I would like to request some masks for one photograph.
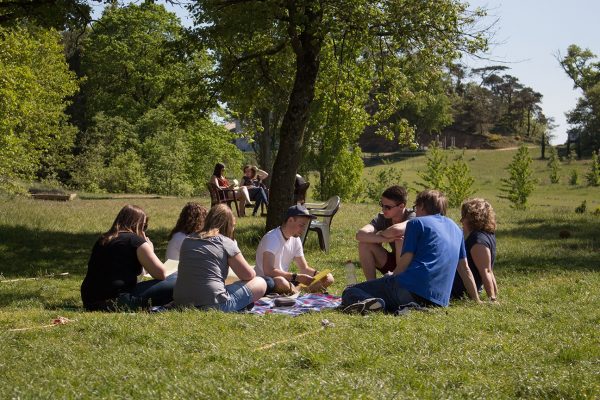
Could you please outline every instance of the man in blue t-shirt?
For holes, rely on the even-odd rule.
[[[342,293],[342,304],[345,312],[353,312],[364,313],[370,311],[383,310],[394,313],[402,306],[412,302],[425,306],[431,305],[442,306],[448,305],[453,279],[457,269],[471,298],[480,302],[472,273],[468,267],[463,235],[455,222],[446,217],[447,199],[442,193],[436,190],[426,190],[418,194],[415,203],[416,218],[407,222],[401,255],[396,253],[396,266],[393,275],[355,285],[348,288]]]

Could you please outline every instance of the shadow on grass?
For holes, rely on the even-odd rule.
[[[383,164],[385,162],[393,163],[405,160],[426,154],[426,151],[399,151],[401,152],[379,154],[375,154],[368,156],[363,157],[364,167],[370,167]]]
[[[519,222],[515,228],[502,230],[497,233],[499,244],[504,240],[514,240],[521,241],[525,249],[532,249],[527,255],[501,254],[498,266],[520,272],[560,270],[600,270],[600,224],[587,220],[550,220],[538,218],[529,218]]]

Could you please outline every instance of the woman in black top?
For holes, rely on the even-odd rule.
[[[262,203],[268,206],[268,198],[264,184],[261,182],[268,177],[268,173],[259,169],[255,166],[247,165],[243,169],[244,175],[241,181],[243,186],[247,187],[251,200],[256,202],[255,203],[252,215],[255,216]]]
[[[88,310],[115,310],[119,308],[134,308],[145,307],[149,305],[163,305],[171,301],[176,274],[166,276],[163,264],[154,253],[154,246],[145,233],[148,226],[148,218],[142,209],[133,205],[125,205],[117,216],[110,230],[102,235],[94,245],[88,264],[88,270],[81,286],[81,294],[84,307]],[[138,283],[137,279],[144,269],[155,279]]]
[[[497,298],[498,290],[493,270],[496,253],[496,241],[495,234],[496,226],[495,213],[490,203],[483,199],[476,198],[464,201],[461,207],[461,223],[462,221],[468,263],[474,278],[478,290],[481,291],[483,286],[490,301],[495,302]],[[455,276],[452,292],[452,298],[459,298],[463,296],[465,291],[462,281],[457,273]]]

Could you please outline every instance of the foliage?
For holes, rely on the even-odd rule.
[[[339,64],[348,65],[352,62],[371,66],[364,78],[374,81],[372,95],[378,103],[380,115],[389,115],[397,108],[397,101],[411,96],[404,83],[409,79],[403,72],[402,58],[417,57],[423,66],[424,75],[438,72],[440,66],[456,58],[460,50],[474,52],[486,46],[484,35],[475,31],[474,25],[481,12],[469,13],[466,4],[449,0],[417,3],[398,0],[389,0],[375,3],[364,0],[349,2],[343,0],[282,2],[276,0],[231,2],[224,4],[218,0],[196,0],[190,7],[198,27],[197,34],[206,40],[216,56],[218,83],[237,79],[247,64],[256,61],[263,67],[259,71],[267,77],[271,76],[270,65],[280,53],[285,64],[289,66],[293,80],[284,106],[278,109],[285,109],[279,131],[279,147],[271,176],[270,210],[267,220],[268,230],[280,224],[280,217],[292,198],[294,176],[300,165],[304,137],[321,75],[321,54],[326,58],[329,45]],[[361,70],[348,68],[340,78],[345,81],[354,81]],[[238,91],[242,97],[246,91]]]
[[[550,181],[554,184],[559,183],[559,174],[560,164],[558,158],[557,152],[555,147],[550,146],[550,153],[547,166],[550,170]]]
[[[592,153],[592,157],[589,169],[586,175],[586,179],[588,183],[588,185],[593,186],[600,186],[600,164],[598,154],[597,152]]]
[[[17,186],[12,181],[16,179],[51,178],[63,171],[68,160],[68,152],[73,141],[75,131],[68,123],[64,111],[68,103],[65,99],[77,92],[77,82],[75,76],[67,68],[60,43],[60,37],[54,30],[46,30],[30,26],[16,26],[9,29],[0,27],[0,190],[15,190]]]
[[[446,155],[438,142],[433,141],[427,151],[427,162],[425,171],[419,173],[419,177],[424,181],[418,184],[426,189],[432,189],[443,190],[444,186],[444,181],[447,169],[447,155]]]
[[[571,126],[568,132],[570,140],[575,140],[579,142],[578,148],[582,149],[587,153],[594,151],[600,151],[600,61],[597,60],[596,55],[587,49],[582,49],[575,45],[570,45],[567,50],[567,54],[559,61],[566,74],[572,79],[575,88],[581,89],[583,93],[579,99],[575,108],[567,113],[567,121]]]
[[[582,214],[586,212],[587,210],[587,200],[583,200],[583,201],[577,208],[576,206],[575,212],[579,214]]]
[[[470,168],[464,159],[464,152],[454,160],[447,168],[445,174],[446,181],[445,182],[442,191],[446,194],[448,201],[450,207],[459,207],[465,199],[466,199],[474,193],[473,185],[475,180],[471,174]]]
[[[569,181],[570,185],[577,185],[579,177],[578,172],[577,170],[573,169],[572,171],[571,169],[570,177]]]
[[[179,122],[198,116],[202,109],[201,104],[207,100],[206,80],[202,78],[209,67],[206,56],[202,51],[197,51],[183,40],[183,28],[175,14],[166,11],[164,6],[145,2],[140,5],[130,4],[124,7],[110,6],[106,8],[100,20],[92,25],[92,29],[84,40],[84,55],[82,61],[82,66],[87,78],[84,89],[87,103],[87,113],[91,118],[101,111],[109,116],[120,116],[132,124],[149,110],[162,105],[178,116]],[[191,111],[195,112],[190,116],[186,115]]]
[[[407,186],[406,182],[402,181],[402,169],[391,165],[391,163],[384,160],[384,166],[376,170],[372,169],[369,170],[366,178],[363,178],[363,186],[365,189],[364,197],[372,202],[376,203],[380,201],[382,193],[389,187],[395,185]]]
[[[102,187],[113,193],[141,193],[145,192],[149,185],[148,177],[146,176],[145,169],[140,156],[133,149],[128,149],[123,153],[119,154],[113,159],[105,170],[104,179],[102,183]]]
[[[502,179],[503,186],[502,191],[507,194],[499,197],[510,200],[513,208],[521,210],[526,209],[527,205],[527,200],[533,191],[536,181],[532,176],[533,172],[531,168],[532,159],[526,146],[522,144],[519,148],[512,161],[507,167],[510,177]]]

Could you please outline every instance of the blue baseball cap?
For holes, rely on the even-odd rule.
[[[304,206],[300,205],[296,205],[289,207],[286,213],[286,220],[291,217],[306,217],[312,219],[316,219],[317,217],[313,215],[311,215],[309,211]]]

